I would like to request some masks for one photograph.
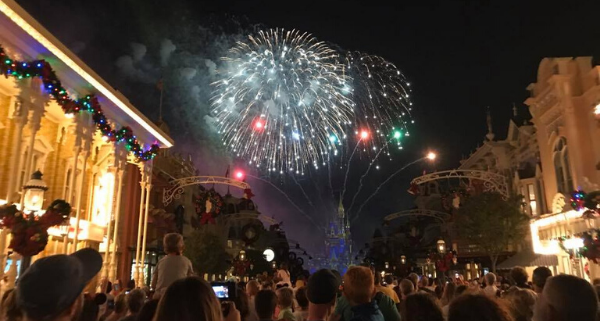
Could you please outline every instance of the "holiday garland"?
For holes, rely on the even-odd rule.
[[[71,210],[71,206],[63,200],[55,200],[47,209],[45,213],[39,217],[32,213],[28,216],[34,215],[32,219],[25,214],[17,210],[16,205],[5,205],[0,208],[0,218],[2,221],[0,225],[11,230],[12,238],[9,247],[23,256],[32,256],[37,254],[43,250],[47,244],[48,240],[48,227],[59,225],[69,218]]]
[[[0,45],[0,71],[6,77],[11,76],[19,79],[35,77],[40,77],[43,83],[45,89],[51,96],[61,107],[64,113],[69,114],[85,111],[92,114],[92,118],[96,126],[107,139],[112,142],[124,142],[127,150],[133,153],[137,160],[142,161],[152,160],[157,154],[159,149],[159,145],[155,143],[148,149],[144,151],[141,145],[130,128],[126,126],[119,129],[113,129],[102,110],[101,106],[95,96],[91,95],[86,96],[82,99],[71,99],[49,63],[44,60],[37,60],[29,62],[23,62],[12,59],[5,53],[4,49]]]

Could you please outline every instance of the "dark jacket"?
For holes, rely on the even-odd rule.
[[[373,302],[352,307],[351,309],[353,313],[353,318],[349,321],[384,321],[384,318],[375,300],[371,301]]]

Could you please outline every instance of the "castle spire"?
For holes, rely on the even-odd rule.
[[[492,119],[490,109],[488,105],[487,110],[487,118],[486,116],[488,132],[486,135],[486,137],[489,141],[493,141],[495,134],[493,133],[492,126]]]

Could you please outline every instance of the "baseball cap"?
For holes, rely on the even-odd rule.
[[[69,255],[55,255],[42,258],[34,262],[18,280],[17,289],[17,304],[27,316],[36,319],[47,317],[57,316],[71,306],[81,294],[88,282],[96,276],[102,267],[102,257],[95,249],[86,248]]]
[[[317,304],[327,304],[332,302],[336,298],[340,283],[338,279],[330,270],[326,269],[322,269],[311,275],[308,281],[307,288],[307,296],[310,303]]]

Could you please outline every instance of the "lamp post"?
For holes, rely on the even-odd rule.
[[[406,264],[406,256],[404,255],[402,255],[400,259],[401,264],[404,264],[402,265]]]
[[[38,170],[32,174],[30,179],[23,187],[23,204],[24,206],[22,211],[25,216],[26,211],[29,211],[28,221],[35,221],[35,213],[41,210],[44,200],[44,195],[48,188],[47,184],[42,179],[43,174]],[[31,264],[31,256],[23,256],[22,258],[19,275],[22,275]]]

